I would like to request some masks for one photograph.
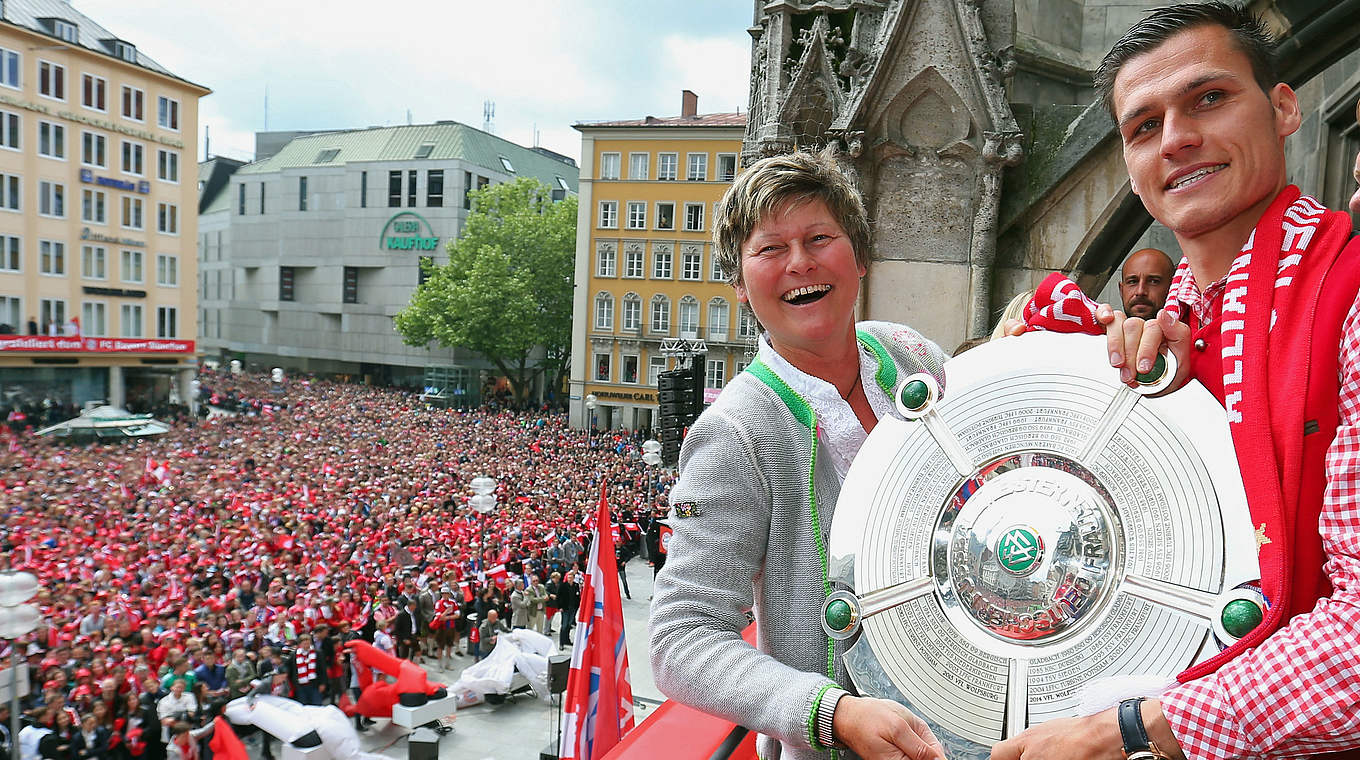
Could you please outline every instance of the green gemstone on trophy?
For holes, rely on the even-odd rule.
[[[835,599],[826,606],[825,617],[828,626],[834,631],[844,631],[850,627],[853,615],[850,604],[843,599]]]
[[[1263,614],[1259,605],[1252,601],[1244,599],[1230,601],[1224,608],[1221,615],[1221,621],[1225,630],[1235,638],[1242,638],[1256,628],[1263,621]]]
[[[1159,353],[1156,358],[1152,367],[1148,372],[1136,374],[1136,381],[1142,384],[1150,384],[1158,382],[1166,372],[1167,364],[1165,356]]]
[[[907,409],[914,411],[919,410],[925,406],[929,398],[929,388],[923,380],[918,379],[906,383],[900,391],[900,400]]]

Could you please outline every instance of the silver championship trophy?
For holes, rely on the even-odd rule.
[[[1223,408],[1198,382],[1156,399],[1175,374],[1174,358],[1162,357],[1137,390],[1124,386],[1109,365],[1104,337],[1035,333],[988,343],[947,362],[943,394],[928,374],[897,379],[896,405],[907,421],[882,418],[853,462],[838,500],[829,547],[832,591],[823,608],[822,625],[832,638],[849,641],[845,662],[860,694],[895,699],[926,719],[952,759],[986,757],[992,745],[1036,723],[1082,713],[1083,687],[1109,679],[1171,682],[1180,671],[1221,651],[1262,619],[1257,545]]]

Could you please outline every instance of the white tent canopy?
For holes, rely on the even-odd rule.
[[[169,431],[170,425],[155,419],[151,414],[139,415],[133,414],[121,408],[106,405],[83,411],[78,417],[38,430],[37,435],[54,435],[60,437],[128,438],[162,434]]]

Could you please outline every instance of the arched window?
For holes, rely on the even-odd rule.
[[[678,314],[679,332],[681,338],[694,339],[698,338],[699,320],[699,301],[692,296],[686,295],[680,300]]]
[[[711,300],[708,309],[708,339],[718,341],[726,341],[728,337],[730,308],[728,302],[725,298],[718,297]]]
[[[611,293],[603,292],[598,293],[595,302],[595,330],[612,330],[614,319],[614,299]]]
[[[748,308],[740,308],[739,331],[739,337],[744,339],[757,337],[758,331],[758,322],[753,312]]]
[[[662,294],[658,294],[651,300],[651,333],[670,334],[670,300]]]
[[[641,327],[641,300],[638,294],[630,292],[623,297],[622,304],[622,329],[626,331],[638,331]]]

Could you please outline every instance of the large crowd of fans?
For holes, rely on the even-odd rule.
[[[38,576],[41,624],[0,652],[6,664],[15,656],[28,662],[29,694],[20,703],[27,728],[17,738],[26,757],[162,759],[176,754],[184,736],[231,699],[254,692],[280,694],[309,704],[342,703],[357,683],[342,643],[358,637],[428,667],[488,654],[496,632],[509,625],[535,627],[567,645],[590,540],[590,515],[604,492],[613,510],[622,562],[638,551],[659,561],[654,506],[664,504],[671,476],[641,462],[641,435],[571,430],[561,412],[434,409],[402,391],[298,378],[276,386],[268,378],[203,372],[201,402],[233,412],[207,419],[187,415],[166,435],[124,442],[83,444],[38,438],[27,428],[0,430],[0,503],[3,508],[3,564]],[[495,479],[497,507],[484,515],[468,507],[469,482],[479,475]]]

